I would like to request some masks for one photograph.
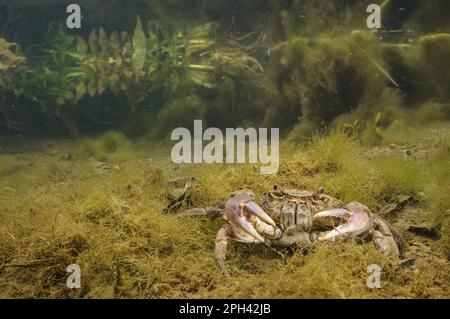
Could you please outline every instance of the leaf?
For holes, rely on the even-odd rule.
[[[66,73],[65,78],[69,79],[72,78],[86,78],[87,76],[88,75],[84,72],[72,72],[67,74]]]
[[[131,79],[132,75],[133,75],[132,72],[127,69],[124,69],[123,71],[123,75],[124,75],[126,79]]]
[[[84,39],[84,38],[78,35],[76,37],[76,51],[79,53],[87,53],[88,49],[88,45]]]
[[[120,79],[118,75],[117,74],[113,74],[110,79],[110,88],[112,92],[116,94],[119,93],[120,89]]]
[[[205,24],[194,27],[191,31],[191,36],[194,37],[198,38],[201,37],[207,37],[211,36],[214,32],[217,26],[217,24],[213,22],[208,22],[210,23],[205,23]]]
[[[150,21],[148,24],[148,32],[149,36],[147,40],[148,48],[149,52],[156,54],[160,49],[160,41],[158,35],[158,31],[160,27],[159,23]]]
[[[131,42],[127,42],[122,45],[122,56],[124,60],[130,64],[131,64],[132,46]]]
[[[132,69],[135,74],[140,74],[144,66],[146,57],[147,49],[146,37],[143,31],[140,17],[138,14],[137,18],[137,22],[133,39],[132,44],[133,42],[133,50],[134,50],[132,58]]]
[[[210,71],[212,72],[216,69],[213,66],[209,65],[198,65],[192,64],[187,66],[190,70],[200,71],[204,71],[206,72]]]
[[[119,51],[120,47],[120,37],[118,32],[117,31],[113,31],[110,36],[110,40],[111,46],[114,52],[115,53]]]
[[[190,41],[186,49],[186,55],[189,56],[199,53],[199,54],[203,52],[202,56],[203,55],[205,55],[205,51],[209,49],[214,45],[214,41],[207,42],[205,41]]]
[[[63,98],[61,97],[57,97],[56,100],[56,104],[59,106],[61,106],[65,104],[65,102]]]
[[[150,76],[158,70],[158,65],[155,63],[151,63],[149,66],[147,73]]]
[[[108,62],[103,59],[99,58],[98,58],[96,62],[96,68],[100,74],[105,74],[107,70],[108,66]]]
[[[81,82],[76,86],[75,103],[77,103],[87,92],[87,90],[85,84],[82,82]]]
[[[122,43],[123,44],[127,42],[128,42],[129,38],[129,36],[127,32],[126,31],[122,31],[120,35],[120,40]]]
[[[102,52],[106,52],[107,48],[107,36],[105,30],[102,28],[100,28],[99,31],[99,45],[101,49]]]
[[[106,84],[104,79],[100,79],[97,84],[98,94],[101,95],[105,92],[106,88],[106,87],[105,83]]]
[[[86,54],[82,53],[74,52],[65,52],[67,55],[80,61],[82,61],[86,59]]]
[[[88,87],[88,92],[91,97],[94,97],[95,96],[97,91],[97,86],[96,81],[97,80],[93,79],[89,82]]]
[[[90,33],[89,38],[89,48],[91,53],[97,53],[98,51],[98,38],[95,30],[94,30]]]
[[[380,113],[379,111],[376,115],[374,122],[375,125],[378,125],[381,119],[382,115],[381,111]]]
[[[115,64],[117,69],[120,69],[122,66],[122,62],[123,62],[121,58],[119,56],[117,59],[116,57]]]
[[[192,70],[188,72],[188,76],[191,81],[200,86],[202,86],[209,89],[214,89],[217,85],[211,82],[210,81],[208,73],[206,73],[201,71],[193,70]]]
[[[64,91],[63,96],[64,100],[66,101],[70,101],[74,99],[74,95],[73,92],[69,91]]]

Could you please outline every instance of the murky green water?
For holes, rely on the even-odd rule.
[[[297,135],[308,136],[312,131],[326,127],[340,127],[381,114],[380,125],[387,126],[395,119],[384,110],[388,105],[398,109],[412,110],[429,101],[442,103],[443,112],[448,113],[449,85],[449,14],[444,1],[380,1],[375,9],[369,7],[372,1],[179,1],[79,1],[76,8],[66,8],[70,4],[54,1],[1,1],[1,87],[2,92],[0,127],[2,134],[76,135],[118,129],[133,137],[149,134],[164,136],[175,127],[192,125],[193,119],[203,119],[209,126],[218,127],[257,126],[280,127],[285,135],[297,127]],[[347,117],[350,112],[365,113]]]

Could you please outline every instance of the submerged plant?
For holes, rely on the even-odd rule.
[[[26,58],[18,54],[18,45],[14,43],[9,42],[2,38],[0,38],[0,88],[4,88],[10,80],[14,73],[24,65]]]
[[[156,22],[150,22],[146,31],[141,20],[138,15],[134,34],[130,36],[125,32],[114,31],[108,36],[102,27],[91,32],[87,40],[80,36],[70,36],[61,34],[57,35],[68,40],[62,43],[55,38],[50,42],[54,48],[52,53],[67,56],[63,64],[54,61],[53,65],[45,65],[50,72],[56,72],[71,83],[66,86],[74,92],[74,102],[78,101],[87,94],[93,97],[97,95],[102,96],[108,89],[115,94],[122,92],[144,95],[158,87],[163,87],[170,92],[191,82],[197,85],[211,89],[217,87],[217,80],[225,77],[234,79],[241,78],[254,79],[258,74],[263,72],[262,66],[239,41],[228,38],[220,43],[213,38],[216,31],[215,23],[207,23],[193,28],[187,32],[180,31],[170,32]]]
[[[9,42],[2,38],[0,38],[0,71],[3,76],[8,75],[8,73],[13,71],[17,69],[25,62],[25,58],[21,56],[16,53],[17,49],[17,44]]]

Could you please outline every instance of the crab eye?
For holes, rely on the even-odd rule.
[[[270,191],[269,196],[276,199],[282,199],[284,198],[283,194],[280,194],[275,192],[271,192]]]

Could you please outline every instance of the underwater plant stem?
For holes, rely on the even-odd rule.
[[[213,71],[216,69],[212,66],[206,65],[197,65],[191,64],[186,67],[192,70],[205,71]]]

